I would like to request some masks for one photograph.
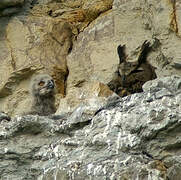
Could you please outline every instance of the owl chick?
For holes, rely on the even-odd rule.
[[[30,85],[31,101],[32,101],[30,109],[31,110],[26,113],[23,114],[36,114],[42,116],[46,116],[55,113],[56,110],[55,105],[55,87],[53,78],[47,74],[40,74],[32,78]]]

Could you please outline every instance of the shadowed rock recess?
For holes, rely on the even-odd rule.
[[[181,176],[181,160],[180,153],[181,141],[180,137],[181,119],[181,77],[177,76],[172,76],[149,81],[143,85],[144,92],[131,95],[121,98],[117,96],[109,97],[105,103],[88,101],[80,106],[70,114],[65,114],[60,120],[53,120],[46,117],[32,116],[17,117],[9,121],[2,121],[0,127],[0,179],[27,180],[32,180],[36,179],[41,180],[67,180],[71,179],[80,180],[92,179],[97,180],[109,179],[132,180],[138,179],[141,180],[153,179],[166,180],[179,180]]]

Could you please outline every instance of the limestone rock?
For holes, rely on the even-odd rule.
[[[16,14],[20,12],[21,12],[22,8],[22,7],[24,4],[24,0],[1,0],[0,5],[0,17],[3,16],[10,16],[14,14]]]
[[[0,9],[5,9],[3,8],[9,7],[21,5],[24,3],[24,0],[1,0],[0,5]]]
[[[137,44],[134,43],[137,42],[142,38],[140,37],[144,36],[147,38],[151,38],[150,35],[156,40],[154,43],[155,48],[155,52],[151,53],[149,58],[152,65],[157,67],[156,72],[158,76],[163,76],[171,74],[179,74],[180,76],[180,71],[171,67],[171,63],[178,60],[180,56],[180,51],[176,50],[180,45],[180,41],[178,37],[179,35],[179,31],[178,27],[180,26],[178,20],[180,8],[180,2],[176,1],[134,1],[130,0],[126,1],[121,1],[115,0],[113,4],[113,8],[115,11],[116,31],[116,36],[118,35],[122,40],[123,42],[127,42],[129,37],[134,39],[134,41],[130,40],[128,43],[133,47]],[[140,16],[136,15],[140,13]],[[120,36],[124,34],[124,36]],[[128,23],[133,22],[135,23]]]
[[[21,109],[27,103],[15,98],[17,94],[21,94],[24,100],[28,98],[27,94],[28,88],[27,84],[32,74],[39,72],[46,72],[53,76],[57,86],[58,97],[64,97],[66,93],[66,83],[68,72],[66,57],[72,48],[72,39],[75,39],[79,32],[83,30],[86,26],[98,16],[112,7],[113,0],[99,1],[96,0],[92,1],[70,1],[66,2],[52,1],[45,1],[39,0],[35,2],[30,0],[25,1],[21,0],[12,1],[8,0],[4,0],[0,2],[1,15],[8,15],[6,18],[1,16],[0,21],[0,46],[0,60],[1,64],[0,75],[0,91],[1,103],[4,111],[8,111],[13,115],[17,114],[17,109]],[[26,76],[22,75],[22,79],[15,75],[19,72],[23,72],[26,71]],[[14,102],[10,102],[12,97]],[[22,87],[24,83],[26,86]],[[16,14],[12,13],[19,12]]]
[[[68,92],[67,96],[64,98],[60,99],[59,107],[58,108],[56,114],[63,113],[71,112],[80,104],[89,103],[87,104],[94,102],[100,102],[100,104],[105,103],[106,99],[114,94],[114,92],[109,89],[108,86],[105,85],[99,82],[95,82],[97,81],[90,83],[86,84],[86,85],[84,88],[78,87],[73,88],[72,91]],[[81,86],[81,83],[78,85]]]
[[[180,159],[180,140],[181,98],[181,86],[180,88],[181,77],[177,76],[172,76],[154,80],[145,84],[145,86],[150,86],[144,92],[135,94],[122,98],[117,96],[101,102],[96,99],[80,105],[71,113],[64,114],[61,118],[54,120],[49,117],[27,116],[12,118],[11,122],[1,121],[0,128],[1,146],[0,151],[1,161],[0,166],[1,168],[0,179],[12,179],[16,180],[23,179],[44,179],[44,180],[61,178],[67,180],[72,178],[77,179],[137,179],[159,179],[164,180],[169,179],[174,180],[179,178],[181,168]],[[165,94],[165,89],[172,92],[171,94]]]
[[[0,45],[1,53],[0,60],[2,68],[0,70],[0,89],[3,89],[2,94],[1,102],[8,102],[8,96],[25,81],[29,78],[20,81],[19,84],[13,83],[13,90],[8,90],[5,94],[4,89],[9,89],[5,86],[10,83],[10,79],[13,73],[27,69],[33,69],[36,71],[48,71],[56,80],[58,91],[61,97],[67,96],[67,101],[71,96],[70,92],[73,94],[82,89],[86,88],[86,83],[92,83],[92,81],[98,81],[101,83],[106,84],[112,80],[118,64],[118,58],[116,49],[119,44],[124,44],[128,47],[126,51],[130,55],[127,60],[131,62],[135,61],[139,53],[140,46],[146,40],[150,40],[153,50],[148,57],[148,62],[156,68],[156,73],[158,77],[173,74],[180,74],[180,51],[178,47],[180,47],[180,28],[179,20],[180,2],[175,1],[171,2],[164,2],[137,0],[134,1],[130,0],[126,1],[110,0],[103,1],[95,0],[82,1],[76,0],[65,1],[39,0],[35,2],[30,0],[26,1],[19,0],[13,1],[7,0],[3,0],[0,4],[3,11],[12,12],[21,6],[22,7],[19,13],[11,17],[1,17],[0,22]],[[69,105],[75,107],[79,104],[79,99],[73,99],[74,104],[70,101]],[[74,87],[81,83],[82,88],[80,90]],[[28,90],[24,86],[23,93]],[[3,107],[10,105],[2,104]],[[77,40],[72,43],[72,39]],[[68,53],[68,62],[66,62]],[[69,69],[69,76],[67,79],[68,73]],[[28,96],[24,93],[24,97]],[[7,107],[3,110],[7,111]]]
[[[21,85],[22,91],[28,91],[28,82],[32,74],[38,71],[41,72],[46,72],[53,76],[57,86],[57,92],[64,95],[65,91],[65,82],[68,72],[66,64],[66,56],[68,52],[72,45],[72,33],[70,28],[68,24],[64,22],[55,21],[47,18],[41,18],[31,17],[27,19],[22,20],[21,17],[14,17],[9,20],[8,24],[5,29],[2,29],[2,33],[6,34],[6,38],[1,41],[2,50],[4,50],[4,54],[3,56],[0,56],[1,65],[0,76],[0,97],[6,98],[1,101],[7,102],[4,106],[6,111],[11,111],[12,107],[14,110],[13,115],[17,106],[21,105],[20,99],[16,99],[16,106],[11,105],[11,109],[7,108],[11,102],[11,97],[6,97],[7,95],[16,94],[16,91],[20,91],[20,87]],[[22,86],[23,81],[27,81],[26,86]],[[23,96],[28,96],[25,93]],[[4,56],[6,54],[8,56]]]
[[[113,5],[113,11],[107,13],[103,16],[99,17],[82,32],[77,36],[77,40],[73,47],[72,51],[68,57],[67,63],[69,71],[69,75],[67,81],[67,98],[72,95],[68,93],[76,94],[78,84],[82,84],[80,90],[85,89],[87,82],[96,81],[106,84],[113,80],[116,69],[119,63],[119,59],[117,54],[116,49],[119,44],[126,45],[127,62],[133,63],[137,60],[142,43],[146,40],[148,40],[152,49],[147,58],[147,60],[155,69],[157,77],[167,76],[171,74],[176,74],[181,75],[181,72],[179,66],[180,62],[179,58],[180,56],[180,51],[178,48],[181,44],[179,37],[179,32],[179,21],[173,18],[175,17],[179,17],[178,13],[180,10],[179,2],[174,3],[151,1],[147,2],[138,0],[134,1],[130,0],[126,1],[122,1],[114,0]],[[125,95],[131,94],[123,92],[122,94]],[[67,100],[68,105],[72,102]],[[76,106],[76,103],[72,104],[71,106]],[[173,26],[171,23],[177,23]],[[174,7],[176,7],[176,11],[174,11]],[[177,16],[173,16],[175,12]],[[143,78],[147,79],[149,78],[145,77]]]
[[[10,121],[11,118],[8,116],[9,115],[5,113],[0,111],[0,122],[4,120],[6,120]]]
[[[95,83],[93,83],[92,88],[92,94],[95,94],[95,96],[102,97],[108,97],[112,95],[114,93],[108,88],[109,87],[99,82]],[[91,84],[90,87],[91,89]]]
[[[83,1],[79,0],[73,1],[75,0],[70,0],[65,2],[63,1],[52,2],[52,3],[45,1],[40,1],[37,5],[33,6],[32,13],[35,15],[48,15],[54,18],[68,22],[74,25],[74,33],[78,36],[78,32],[82,31],[87,27],[89,23],[96,19],[100,14],[105,12],[111,9],[112,8],[113,0],[89,0]]]
[[[14,115],[28,106],[25,102],[28,98],[28,83],[32,74],[40,72],[50,73],[56,81],[58,92],[62,98],[56,115],[63,113],[62,118],[55,120],[50,117],[28,116],[11,118],[10,122],[2,120],[0,124],[0,155],[1,159],[0,166],[0,179],[11,179],[15,180],[32,179],[46,180],[51,179],[146,179],[171,179],[175,180],[180,178],[181,165],[180,152],[180,124],[181,114],[180,77],[173,76],[160,79],[161,77],[173,74],[181,75],[180,66],[181,47],[180,33],[180,15],[181,5],[180,1],[130,0],[123,1],[117,0],[87,0],[83,1],[79,0],[61,1],[50,0],[26,1],[18,0],[14,1],[6,0],[1,0],[0,5],[1,12],[0,17],[0,103],[1,109],[8,112],[8,114]],[[126,44],[127,61],[133,63],[137,59],[141,45],[146,40],[150,41],[153,50],[148,56],[148,62],[156,68],[156,74],[159,79],[149,82],[143,85],[143,93],[131,95],[123,98],[118,97],[110,91],[107,85],[114,77],[119,61],[116,49],[119,44]]]

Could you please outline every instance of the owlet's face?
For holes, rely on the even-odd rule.
[[[31,92],[33,96],[46,96],[53,95],[54,93],[54,91],[55,87],[53,78],[47,74],[41,74],[36,76],[32,79],[31,84]]]

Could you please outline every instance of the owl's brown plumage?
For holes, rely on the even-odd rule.
[[[121,46],[121,45],[118,46],[117,51],[119,58],[119,64],[118,69],[114,75],[114,77],[108,84],[111,90],[112,90],[122,97],[130,94],[135,93],[142,92],[142,85],[147,81],[152,80],[156,78],[156,74],[154,68],[147,60],[148,53],[151,51],[150,43],[146,40],[142,45],[138,59],[134,62],[128,62],[127,60],[127,56],[125,52],[125,45]]]
[[[36,114],[42,116],[46,116],[55,113],[56,110],[55,105],[55,87],[53,78],[47,74],[39,74],[32,78],[30,85],[30,92],[32,97],[32,101],[30,109],[31,110],[24,114]]]

